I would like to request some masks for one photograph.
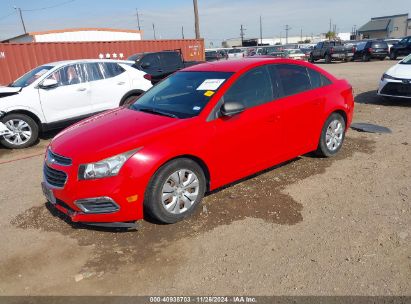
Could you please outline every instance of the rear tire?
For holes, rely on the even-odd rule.
[[[131,95],[121,101],[119,105],[122,106],[126,106],[131,104],[135,102],[141,95],[142,94],[135,94]]]
[[[367,62],[370,61],[370,56],[366,54],[363,54],[362,59],[363,62]]]
[[[160,167],[156,173],[152,177],[145,193],[144,208],[145,213],[154,219],[167,224],[175,223],[184,219],[192,214],[200,203],[206,190],[206,179],[202,168],[193,160],[186,158],[180,158],[171,161]]]
[[[344,119],[341,114],[337,113],[332,113],[325,122],[322,130],[320,140],[316,152],[317,155],[323,157],[331,157],[337,154],[341,148],[343,144],[345,137],[345,130],[346,124]]]
[[[35,121],[30,117],[26,115],[17,113],[7,115],[0,121],[5,124],[13,133],[12,135],[2,136],[0,139],[0,143],[7,148],[12,149],[21,149],[26,148],[33,145],[38,139],[39,131],[39,127]]]
[[[315,63],[314,57],[313,57],[311,53],[308,60],[310,63]]]

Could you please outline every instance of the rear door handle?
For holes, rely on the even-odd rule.
[[[84,87],[81,87],[76,90],[78,91],[85,91],[88,89]]]
[[[126,83],[123,81],[121,81],[116,84],[120,85],[124,85]]]

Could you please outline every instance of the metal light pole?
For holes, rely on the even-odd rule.
[[[21,8],[14,7],[18,12],[20,17],[23,28],[25,34],[27,33],[25,25],[22,14]]]
[[[137,22],[138,26],[138,30],[140,31],[141,29],[140,25],[139,14],[138,9],[136,9]]]
[[[262,18],[260,14],[260,45],[262,45],[262,35],[263,37],[262,30]]]
[[[197,0],[193,0],[194,11],[195,21],[195,35],[196,39],[200,39],[200,35],[199,22],[198,7]]]
[[[155,28],[155,24],[154,23],[152,24],[153,30],[154,40],[156,40],[156,33]]]

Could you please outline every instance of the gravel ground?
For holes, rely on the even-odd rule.
[[[411,101],[387,101],[375,95],[380,75],[395,62],[389,61],[322,64],[319,65],[337,76],[347,78],[354,87],[356,98],[355,122],[375,123],[392,129],[392,134],[359,133],[350,129],[341,153],[333,159],[321,159],[308,155],[293,160],[286,164],[261,173],[208,195],[195,216],[188,220],[174,225],[157,225],[142,221],[140,230],[136,232],[118,232],[88,229],[81,226],[73,226],[46,204],[40,189],[42,158],[48,139],[44,139],[36,146],[23,151],[10,151],[0,148],[0,202],[1,206],[0,295],[218,295],[237,294],[262,295],[411,295],[411,152]]]

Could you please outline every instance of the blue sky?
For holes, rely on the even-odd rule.
[[[211,41],[216,45],[220,44],[223,39],[239,37],[240,25],[244,25],[246,29],[246,38],[259,37],[259,16],[262,15],[263,23],[263,36],[268,38],[284,36],[284,25],[289,24],[292,28],[289,35],[299,36],[302,27],[304,36],[311,36],[328,30],[330,17],[340,32],[350,32],[354,24],[360,26],[368,21],[371,17],[376,16],[404,13],[411,13],[411,0],[388,1],[384,0],[264,0],[198,0],[199,5],[201,34],[206,40],[207,46]],[[185,38],[194,38],[194,33],[192,0],[148,0],[144,1],[134,0],[113,0],[109,1],[99,0],[56,0],[0,0],[0,40],[24,33],[14,6],[22,8],[27,31],[37,31],[76,27],[106,27],[130,29],[137,29],[135,10],[138,7],[145,40],[153,38],[152,23],[155,23],[157,38],[181,38],[181,27],[184,27]],[[56,5],[60,5],[53,8],[46,8]]]

